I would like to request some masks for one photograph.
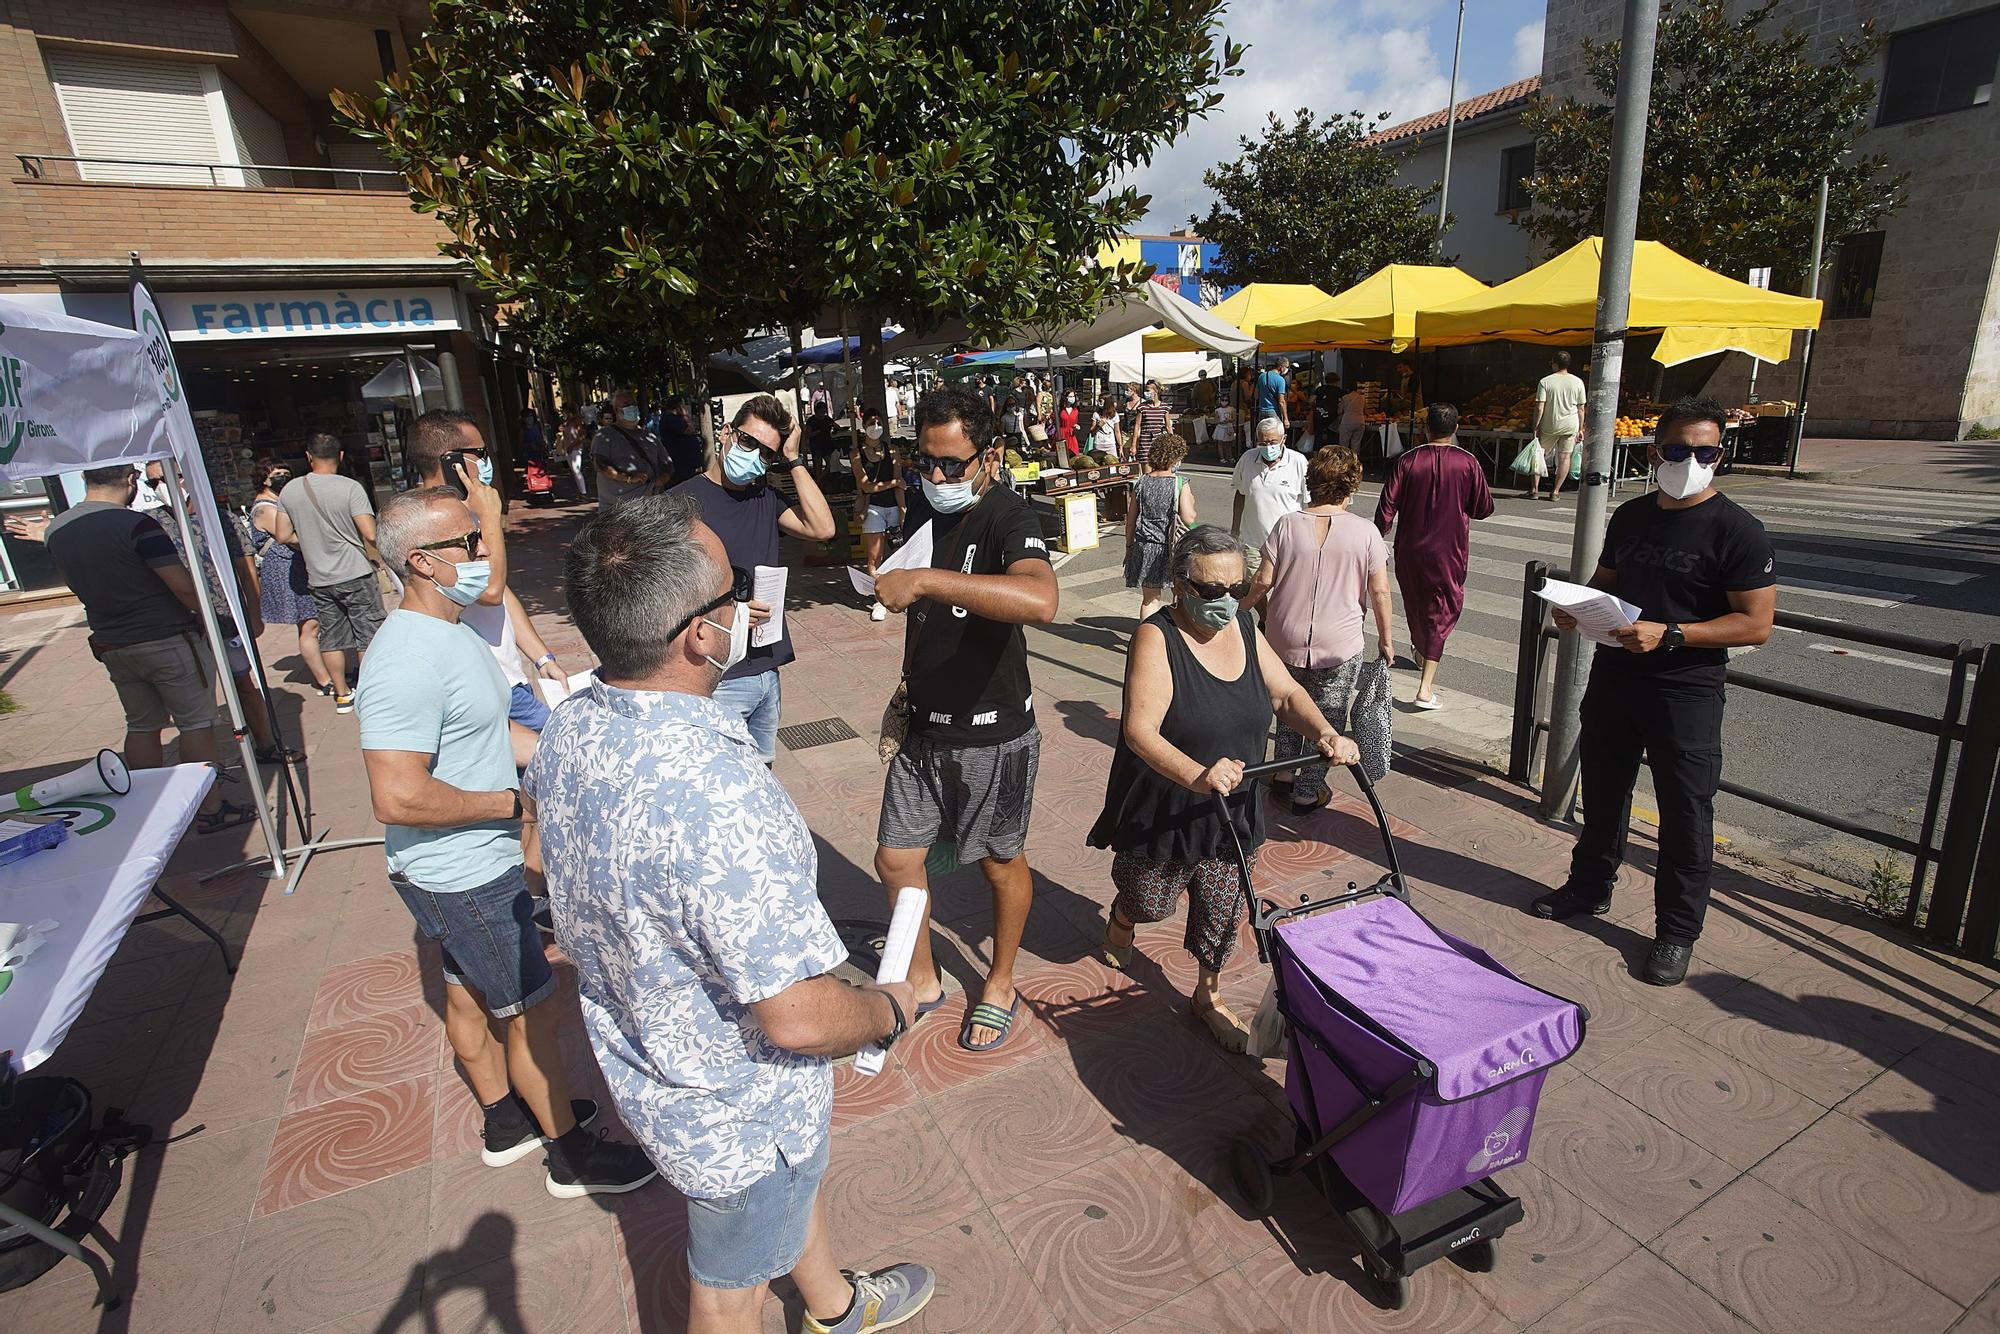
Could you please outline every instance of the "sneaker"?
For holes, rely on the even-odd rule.
[[[1642,970],[1642,979],[1649,984],[1664,987],[1679,985],[1685,978],[1691,959],[1691,945],[1657,939]]]
[[[1598,900],[1579,893],[1566,885],[1560,889],[1537,898],[1531,905],[1534,915],[1547,920],[1562,920],[1572,916],[1587,914],[1595,916],[1607,915],[1610,905],[1609,898]]]
[[[871,622],[885,622],[888,613],[886,606],[878,601],[873,604],[870,615]]]
[[[634,1190],[651,1181],[657,1174],[657,1168],[642,1148],[609,1140],[601,1133],[589,1140],[580,1160],[573,1163],[560,1145],[552,1143],[549,1147],[545,1187],[549,1195],[563,1199],[599,1194],[620,1194]]]
[[[489,1122],[483,1129],[482,1162],[491,1167],[504,1167],[531,1154],[548,1143],[527,1108],[516,1095],[511,1095],[520,1112],[520,1123],[497,1128]],[[598,1105],[591,1099],[575,1099],[570,1103],[577,1125],[588,1128],[598,1116]]]
[[[346,694],[334,694],[336,714],[351,714],[354,709],[354,696],[351,692]]]
[[[330,681],[325,683],[316,683],[312,688],[314,693],[322,697],[330,698],[335,695],[335,690],[333,685]]]
[[[861,1331],[885,1329],[901,1324],[915,1317],[931,1299],[935,1289],[935,1276],[928,1266],[904,1262],[876,1273],[854,1272],[847,1274],[854,1286],[854,1300],[844,1319],[832,1324],[825,1324],[806,1314],[803,1328],[813,1334],[857,1334]]]

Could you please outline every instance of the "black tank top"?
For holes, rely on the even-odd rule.
[[[1240,612],[1236,624],[1245,646],[1246,664],[1235,681],[1220,681],[1193,657],[1169,607],[1149,618],[1164,634],[1174,693],[1160,728],[1163,738],[1204,766],[1226,757],[1252,764],[1263,760],[1274,713],[1257,654],[1252,614]],[[1210,796],[1193,792],[1158,773],[1131,750],[1121,733],[1111,767],[1104,809],[1086,839],[1092,846],[1139,852],[1153,859],[1185,861],[1234,856]],[[1264,835],[1262,806],[1251,783],[1227,798],[1233,824],[1247,854],[1261,844]]]
[[[870,461],[864,451],[862,458],[865,474],[870,482],[878,484],[893,484],[897,476],[897,467],[893,454],[885,448],[882,458]],[[897,508],[897,498],[893,489],[870,493],[868,500],[870,505],[891,508]]]

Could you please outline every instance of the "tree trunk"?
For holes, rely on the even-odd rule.
[[[860,331],[862,363],[862,400],[865,410],[886,414],[885,356],[879,314],[871,308],[863,312],[863,326]]]
[[[807,416],[803,388],[805,370],[800,364],[802,334],[799,322],[795,318],[788,325],[792,358],[793,379],[794,417],[802,426]]]

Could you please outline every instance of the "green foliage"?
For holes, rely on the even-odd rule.
[[[1397,184],[1398,157],[1385,147],[1365,142],[1376,126],[1356,112],[1317,119],[1303,107],[1288,124],[1271,114],[1259,139],[1241,138],[1242,157],[1209,168],[1202,179],[1218,196],[1205,219],[1189,219],[1204,238],[1217,244],[1220,273],[1226,282],[1314,283],[1333,295],[1390,263],[1434,263],[1438,229],[1434,206],[1440,187],[1416,187]]]
[[[1908,902],[1909,880],[1899,859],[1889,855],[1878,856],[1866,870],[1863,885],[1865,906],[1870,913],[1884,918],[1900,918]]]
[[[1663,9],[1656,48],[1638,232],[1718,272],[1741,278],[1753,267],[1771,266],[1776,290],[1805,290],[1820,177],[1830,178],[1827,243],[1870,229],[1903,204],[1904,175],[1885,178],[1887,156],[1851,153],[1875,103],[1875,83],[1861,76],[1881,44],[1870,22],[1860,23],[1824,66],[1808,59],[1808,38],[1787,28],[1774,37],[1762,35],[1771,2],[1732,20],[1722,0],[1697,0]],[[1587,44],[1587,71],[1600,102],[1539,102],[1524,117],[1537,138],[1536,170],[1529,183],[1534,206],[1520,224],[1556,251],[1602,231],[1620,43]]]
[[[6,691],[0,689],[0,715],[12,713],[18,710],[19,706]]]
[[[837,304],[920,325],[959,316],[985,336],[1081,316],[1109,291],[1142,279],[1137,269],[1095,271],[1084,262],[1145,212],[1149,200],[1115,182],[1214,106],[1242,48],[1219,38],[1221,0],[1121,0],[1112,19],[1016,0],[910,7],[822,0],[747,5],[678,0],[437,0],[430,39],[373,100],[335,94],[337,108],[407,173],[418,208],[435,212],[455,239],[445,246],[502,299],[533,301],[543,337],[572,351],[621,345],[716,346]]]

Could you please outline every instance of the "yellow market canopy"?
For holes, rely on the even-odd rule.
[[[1394,352],[1403,352],[1414,339],[1417,312],[1484,293],[1487,285],[1456,267],[1390,264],[1338,295],[1300,312],[1293,321],[1258,325],[1257,334],[1266,351],[1294,351],[1333,348],[1385,347]]]
[[[1329,298],[1325,292],[1311,284],[1252,283],[1244,287],[1208,311],[1209,315],[1261,341],[1260,326],[1267,324],[1294,321],[1303,311],[1326,302]],[[1144,351],[1149,354],[1206,350],[1229,351],[1235,350],[1192,340],[1170,328],[1149,333],[1143,340]]]
[[[1734,348],[1766,360],[1781,360],[1788,354],[1791,331],[1819,327],[1821,301],[1768,291],[1707,270],[1655,241],[1638,241],[1633,256],[1628,327],[1631,333],[1663,331],[1660,359],[1671,363]],[[1588,343],[1592,336],[1603,239],[1592,236],[1523,275],[1463,299],[1418,312],[1415,334],[1424,344],[1495,339],[1554,345]]]

